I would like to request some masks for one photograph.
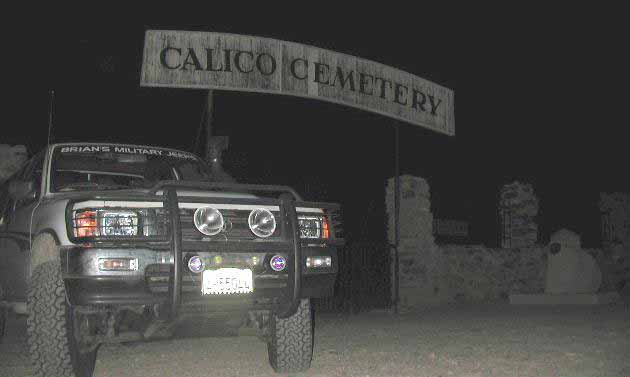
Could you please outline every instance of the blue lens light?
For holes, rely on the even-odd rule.
[[[188,266],[191,271],[195,273],[198,273],[204,270],[204,264],[202,259],[198,256],[193,256],[189,259],[188,264]]]
[[[271,258],[270,263],[271,268],[275,271],[282,271],[286,266],[286,258],[283,258],[285,257],[278,255],[276,255]]]

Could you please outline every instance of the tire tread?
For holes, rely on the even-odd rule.
[[[310,299],[302,299],[295,314],[286,318],[277,318],[274,314],[271,324],[271,338],[268,344],[269,361],[272,367],[276,372],[283,373],[291,373],[304,371],[310,368],[313,352],[313,338],[312,317],[310,303]]]
[[[33,270],[29,284],[27,300],[28,311],[27,324],[27,339],[34,377],[54,376],[63,377],[80,377],[92,375],[93,365],[89,366],[80,365],[78,358],[74,349],[72,328],[69,319],[69,312],[70,308],[66,301],[65,285],[62,278],[59,258],[39,263]],[[37,238],[34,242],[33,248],[58,248],[52,236],[45,235]]]

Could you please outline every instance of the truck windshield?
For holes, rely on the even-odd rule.
[[[212,180],[206,165],[196,156],[187,152],[148,147],[109,145],[91,145],[62,145],[57,147],[53,153],[51,172],[51,192],[58,192],[84,190],[97,190],[136,188],[149,188],[161,180],[209,181]]]

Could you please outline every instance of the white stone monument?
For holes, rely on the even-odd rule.
[[[548,255],[545,278],[545,292],[541,294],[513,294],[509,296],[511,304],[538,305],[559,305],[563,304],[580,305],[589,305],[611,303],[619,300],[620,296],[615,292],[598,293],[602,280],[602,273],[594,258],[582,249],[579,235],[563,228],[552,235],[550,243],[547,247]]]
[[[599,267],[593,257],[584,251],[581,247],[581,241],[579,235],[566,229],[563,229],[553,234],[548,249],[548,256],[546,272],[545,289],[545,293],[554,294],[594,293],[598,291],[601,285],[602,279],[602,274]]]

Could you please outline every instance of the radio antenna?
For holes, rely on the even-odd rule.
[[[51,141],[53,125],[54,102],[54,90],[50,90],[49,93],[50,98],[49,111],[49,117],[48,132],[47,145],[49,146]]]

